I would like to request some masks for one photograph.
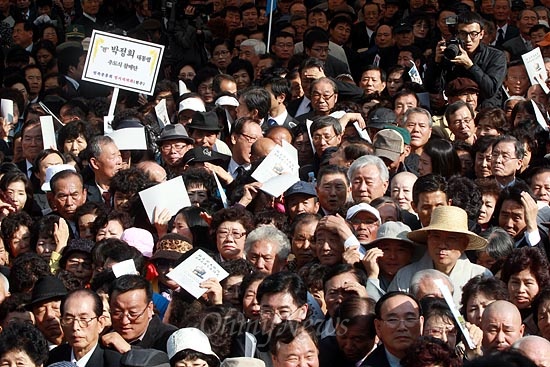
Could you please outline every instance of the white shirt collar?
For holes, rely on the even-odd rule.
[[[272,119],[276,121],[279,126],[282,126],[284,123],[288,115],[288,113],[286,109],[285,110],[285,111],[279,115],[274,117],[272,116],[270,116],[270,119]]]
[[[73,85],[76,90],[78,90],[79,86],[79,82],[72,78],[66,75],[65,74],[65,78]]]
[[[90,15],[84,12],[83,11],[83,16],[91,20],[95,23],[97,18]]]
[[[237,168],[241,166],[246,170],[249,170],[251,166],[252,165],[248,164],[239,165],[232,157],[228,166],[228,171],[234,179],[235,178],[237,177]]]
[[[75,357],[73,349],[71,347],[71,362],[75,363],[78,367],[85,367],[88,362],[90,359],[93,353],[97,347],[97,342],[96,345],[87,353],[81,358],[77,361]]]

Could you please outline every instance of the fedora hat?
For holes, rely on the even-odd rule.
[[[217,132],[221,130],[217,114],[213,110],[208,112],[196,112],[193,116],[191,123],[187,125],[188,128],[193,129],[209,131],[215,131]]]
[[[170,124],[165,126],[161,133],[159,139],[158,137],[157,142],[162,142],[172,140],[183,140],[189,144],[194,144],[194,140],[188,134],[184,126],[178,123],[174,124]]]
[[[466,235],[469,241],[466,250],[480,250],[485,248],[487,244],[487,240],[468,230],[468,222],[467,213],[461,208],[454,206],[441,206],[435,208],[432,213],[430,223],[427,227],[408,233],[407,237],[411,240],[420,243],[425,244],[427,240],[428,232],[434,230],[462,234]]]
[[[60,299],[64,298],[68,294],[67,290],[63,284],[61,280],[54,276],[46,276],[37,280],[33,288],[31,301],[28,305],[28,309],[31,309],[35,306],[44,301],[51,299]]]

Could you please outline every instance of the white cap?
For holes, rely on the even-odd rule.
[[[41,189],[46,192],[51,191],[50,182],[53,176],[58,173],[64,171],[69,170],[75,172],[76,172],[76,170],[74,166],[69,164],[61,164],[59,165],[54,165],[50,166],[46,169],[45,182],[42,184]]]
[[[170,360],[179,352],[188,349],[208,355],[212,356],[219,360],[219,357],[212,351],[208,337],[200,330],[196,328],[183,328],[174,332],[167,340],[167,353]]]
[[[180,102],[179,107],[178,113],[184,110],[191,110],[199,112],[206,112],[205,105],[203,101],[200,98],[196,97],[190,97],[185,99]]]
[[[352,218],[358,213],[364,211],[368,212],[375,216],[380,223],[382,222],[381,219],[379,211],[377,209],[366,203],[360,203],[358,204],[353,206],[348,209],[346,216],[346,220],[348,220]]]
[[[218,106],[232,106],[237,107],[239,106],[239,102],[238,101],[235,97],[229,96],[221,96],[215,101],[215,105]]]

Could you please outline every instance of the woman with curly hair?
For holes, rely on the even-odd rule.
[[[10,325],[4,329],[0,335],[0,365],[5,366],[23,365],[27,367],[40,367],[44,365],[48,358],[48,346],[46,340],[39,330],[34,325],[21,322],[10,323]]]
[[[532,303],[543,287],[549,284],[550,278],[549,268],[550,266],[546,257],[541,250],[535,247],[523,247],[513,251],[507,258],[503,265],[501,275],[501,280],[507,284],[509,295],[509,301],[517,306],[521,313],[523,321],[526,326],[526,333],[533,336],[537,331],[537,327],[531,313]]]
[[[428,336],[429,337],[424,336],[419,338],[408,350],[405,357],[401,361],[401,366],[406,367],[425,367],[429,366],[448,367],[458,367],[462,366],[462,361],[455,353],[453,349],[442,340]]]

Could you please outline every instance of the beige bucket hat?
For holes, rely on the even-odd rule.
[[[487,244],[487,240],[468,230],[468,224],[467,213],[461,208],[454,206],[441,206],[435,208],[432,213],[430,223],[428,226],[418,230],[413,231],[407,234],[407,237],[411,240],[422,244],[426,244],[429,231],[434,230],[465,234],[468,238],[469,242],[466,250],[480,250],[485,248]]]

